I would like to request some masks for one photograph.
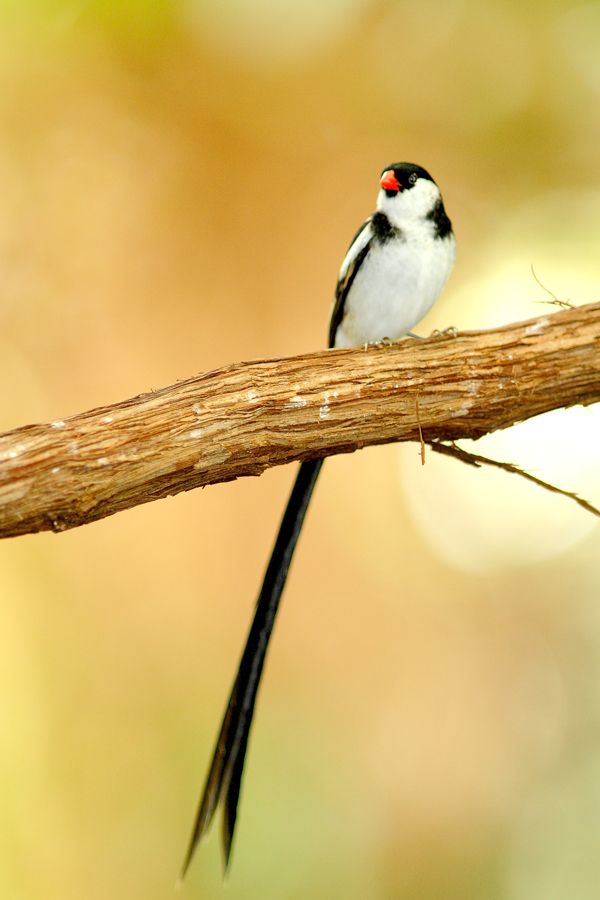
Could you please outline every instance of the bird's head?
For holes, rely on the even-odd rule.
[[[426,218],[441,201],[441,195],[437,186],[427,171],[421,167],[411,163],[396,163],[388,166],[384,169],[380,182],[381,188],[377,203],[377,209],[385,213],[392,222],[398,222],[413,218]]]

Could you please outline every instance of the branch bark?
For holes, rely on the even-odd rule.
[[[435,337],[422,341],[408,339],[387,347],[352,350],[331,350],[298,357],[235,364],[132,399],[47,424],[31,425],[0,436],[0,538],[45,530],[63,531],[140,504],[205,485],[261,473],[270,466],[352,451],[368,445],[411,440],[444,441],[478,437],[552,409],[600,401],[600,303],[567,310],[491,330]]]

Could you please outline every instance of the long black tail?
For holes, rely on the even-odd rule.
[[[323,460],[319,459],[302,463],[291,494],[265,575],[251,627],[224,717],[205,785],[181,876],[185,875],[200,839],[207,832],[218,805],[223,804],[222,842],[224,870],[228,868],[236,819],[244,762],[258,688],[269,641],[291,561],[307,509]]]

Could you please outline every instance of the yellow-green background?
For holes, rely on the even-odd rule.
[[[580,303],[600,298],[600,4],[551,0],[116,0],[0,2],[0,429],[61,418],[238,360],[303,352],[323,347],[336,272],[355,229],[373,209],[380,170],[391,161],[418,161],[438,180],[457,235],[460,254],[446,294],[421,328],[481,327],[553,311],[529,268],[562,299]],[[259,698],[229,885],[221,887],[217,828],[198,854],[181,896],[259,900],[595,900],[600,892],[600,543],[593,519],[567,500],[429,455],[424,469],[413,446],[377,448],[326,462],[291,574]],[[9,900],[155,900],[172,897],[209,756],[293,471],[284,469],[151,504],[69,533],[26,537],[0,543],[0,896]],[[594,413],[580,410],[546,419],[488,446],[489,453],[527,466],[598,502],[600,439]]]

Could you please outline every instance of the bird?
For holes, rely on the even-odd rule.
[[[418,165],[404,162],[388,165],[382,172],[375,212],[366,220],[354,237],[340,269],[330,318],[328,348],[358,347],[397,341],[405,336],[418,337],[410,332],[433,306],[444,288],[453,266],[456,254],[456,240],[437,185],[428,172]],[[184,878],[200,840],[207,832],[218,808],[222,806],[222,855],[224,876],[229,869],[244,764],[257,693],[269,641],[293,554],[322,464],[324,459],[313,459],[301,463],[280,527],[257,601],[253,620],[224,716],[205,784],[180,878]]]

